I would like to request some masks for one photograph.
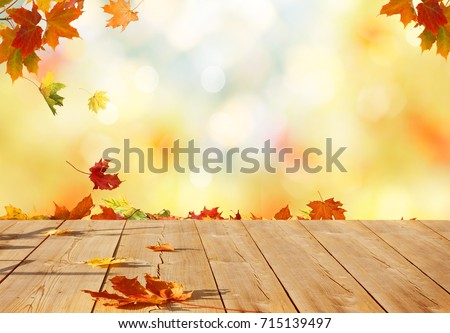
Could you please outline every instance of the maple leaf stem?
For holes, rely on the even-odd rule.
[[[132,214],[128,216],[124,216],[125,219],[129,219],[130,218],[135,214],[140,211],[142,210],[139,209],[135,209],[133,213]]]
[[[321,195],[320,191],[318,191],[319,196],[322,202],[324,201]]]
[[[141,0],[131,11],[135,11],[144,1],[145,0]]]
[[[90,95],[93,95],[93,93],[92,93],[86,89],[82,88],[78,88],[81,90],[85,92]]]
[[[86,172],[80,170],[80,169],[77,168],[72,164],[68,161],[65,162],[67,163],[71,166],[77,171],[84,174],[89,175],[91,174]]]
[[[24,79],[30,82],[34,85],[39,89],[39,87],[35,82],[30,79],[26,77],[23,77]]]

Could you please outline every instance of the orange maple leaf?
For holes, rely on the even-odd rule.
[[[390,2],[384,5],[381,10],[379,14],[385,14],[388,16],[399,14],[401,16],[400,21],[404,24],[405,28],[410,22],[417,20],[417,15],[411,0],[390,0]]]
[[[107,22],[106,27],[110,26],[114,28],[122,26],[122,31],[124,31],[128,24],[132,21],[136,21],[139,19],[137,15],[139,13],[130,9],[130,1],[121,0],[117,0],[117,2],[110,0],[109,4],[102,7],[105,13],[113,15]]]
[[[94,206],[91,195],[89,195],[81,200],[70,212],[65,206],[58,206],[55,202],[55,212],[51,219],[56,220],[72,220],[81,219],[86,216],[88,216],[91,212],[91,208]]]
[[[43,37],[43,41],[55,49],[59,42],[60,37],[71,39],[75,37],[79,37],[78,31],[73,27],[69,24],[76,19],[83,13],[82,10],[73,6],[71,7],[66,7],[66,5],[63,1],[55,5],[50,11],[45,13],[47,23],[47,27]]]
[[[107,292],[108,291],[97,292],[86,290],[82,290],[82,292],[88,293],[97,300],[108,301],[103,305],[108,306],[114,306],[119,308],[137,304],[146,306],[155,305],[161,305],[172,300],[177,301],[182,301],[190,298],[193,292],[185,293],[182,285],[174,282],[165,282],[146,273],[145,278],[146,282],[146,288],[138,281],[137,277],[129,279],[124,276],[116,276],[110,279],[113,285],[113,288],[123,294],[124,296]]]
[[[172,252],[176,250],[169,244],[167,243],[163,243],[165,244],[161,244],[155,245],[147,246],[145,247],[156,252]]]
[[[289,208],[288,204],[287,206],[283,208],[273,216],[277,220],[287,220],[291,218],[292,217],[291,213],[289,209]]]
[[[340,208],[343,204],[339,201],[335,201],[334,198],[330,198],[324,201],[313,201],[306,205],[313,209],[310,213],[311,220],[345,220],[344,212],[347,210]]]

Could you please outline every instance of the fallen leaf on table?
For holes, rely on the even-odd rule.
[[[138,280],[137,277],[130,279],[124,276],[116,276],[110,279],[114,289],[124,295],[113,294],[106,291],[98,292],[86,290],[82,290],[82,292],[88,293],[97,300],[106,301],[105,306],[114,306],[119,308],[137,304],[150,306],[153,305],[161,305],[172,300],[177,301],[182,301],[190,298],[193,292],[184,293],[182,285],[174,282],[166,282],[146,274],[145,279],[147,283],[145,288]]]
[[[176,250],[169,244],[167,243],[163,243],[165,244],[148,246],[145,247],[156,252],[167,251],[172,252]]]
[[[129,260],[130,259],[122,258],[109,257],[101,258],[97,257],[83,262],[95,268],[96,267],[102,267],[110,265],[118,264],[128,262]]]
[[[219,212],[221,213],[218,212],[219,207],[215,207],[211,209],[210,210],[205,207],[199,215],[196,215],[194,211],[189,212],[188,219],[205,220],[221,220],[225,219],[220,215],[223,213]]]

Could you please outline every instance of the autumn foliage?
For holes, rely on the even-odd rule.
[[[55,50],[63,39],[80,38],[79,31],[71,24],[83,15],[84,0],[28,0],[25,5],[18,6],[18,0],[0,0],[0,20],[9,24],[0,24],[0,64],[6,63],[6,71],[14,82],[19,78],[24,76],[25,69],[31,74],[38,74],[39,70],[40,54],[49,48]],[[137,12],[130,8],[130,1],[120,0],[114,1],[110,0],[109,4],[102,7],[105,13],[111,15],[106,25],[114,28],[122,26],[122,32],[131,21],[138,21]],[[56,116],[56,106],[63,106],[63,97],[59,95],[59,90],[65,88],[65,84],[53,81],[53,72],[43,74],[44,79],[38,84],[36,84],[52,112]],[[88,106],[91,111],[96,112],[100,109],[105,109],[108,99],[105,91],[96,91],[88,101]]]
[[[429,50],[436,44],[437,53],[447,59],[450,49],[450,2],[442,0],[424,0],[415,6],[411,0],[391,0],[381,8],[380,14],[384,14],[388,16],[395,15],[400,15],[400,21],[406,26],[411,23],[424,29],[419,36],[421,40],[421,47],[422,51]]]

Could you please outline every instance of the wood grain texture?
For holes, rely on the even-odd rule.
[[[186,291],[194,291],[192,298],[184,303],[192,303],[200,306],[189,306],[182,303],[170,303],[166,306],[156,307],[142,307],[136,306],[125,309],[118,309],[97,303],[95,307],[95,312],[167,312],[224,312],[222,303],[205,253],[193,221],[128,221],[118,248],[117,257],[132,258],[136,260],[135,264],[116,266],[111,267],[107,279],[117,275],[123,275],[129,278],[133,278],[137,276],[140,282],[145,286],[144,275],[147,273],[167,281],[172,281],[183,284]],[[176,252],[154,252],[145,246],[168,243],[175,248]],[[112,292],[111,282],[108,280],[104,289]]]
[[[450,312],[450,295],[374,233],[360,222],[356,221],[300,221],[314,236],[359,282],[388,312]]]
[[[450,240],[450,221],[440,220],[420,220],[420,222],[421,222],[448,240]]]
[[[285,312],[297,312],[283,287],[243,225],[241,221],[197,221],[196,225],[202,241],[226,308],[270,313]]]
[[[105,270],[92,268],[82,262],[93,257],[108,257],[112,255],[123,227],[124,221],[65,221],[61,228],[75,231],[74,235],[48,237],[29,257],[26,264],[20,265],[0,286],[1,301],[0,306],[0,312],[90,312],[94,303],[89,295],[80,291],[84,289],[98,290],[104,278]]]
[[[300,312],[383,312],[383,310],[365,291],[351,275],[346,272],[343,268],[307,231],[298,221],[244,221],[245,226],[288,293],[290,297]]]
[[[362,223],[376,234],[438,284],[450,294],[450,241],[418,221],[410,221],[404,220],[402,221],[363,221]]]
[[[46,237],[44,233],[57,227],[62,221],[20,221],[15,220],[11,221],[0,221],[0,284],[4,277],[17,267],[25,257],[26,258]]]

